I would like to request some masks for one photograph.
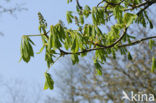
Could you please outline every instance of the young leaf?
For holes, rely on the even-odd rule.
[[[102,75],[102,68],[100,64],[96,61],[94,64],[95,67],[98,75]]]
[[[45,46],[46,45],[43,45],[39,52],[35,53],[37,54],[40,54],[43,50]]]
[[[128,53],[128,60],[132,60],[132,57],[129,51]]]
[[[46,78],[45,87],[43,88],[47,89],[47,87],[52,90],[54,87],[54,83],[53,79],[52,79],[50,74],[46,72],[45,73],[45,80]]]
[[[66,16],[66,17],[68,24],[71,23],[72,23],[72,17],[73,19],[72,11],[67,11]]]
[[[74,64],[78,63],[79,61],[78,55],[76,54],[72,54],[71,57],[73,65]]]
[[[129,13],[125,13],[123,19],[123,23],[128,27],[137,17],[137,15]]]
[[[156,69],[156,59],[153,55],[152,61],[152,65],[151,72],[153,73]]]
[[[81,15],[79,16],[80,22],[83,26],[84,22],[84,18],[83,15]]]
[[[152,51],[152,47],[154,46],[154,40],[150,39],[152,40],[149,40],[149,47]]]
[[[45,81],[44,88],[44,90],[47,90],[49,87],[47,81]]]
[[[85,5],[83,12],[83,13],[87,19],[88,15],[89,16],[91,8],[90,10],[90,7],[87,5]]]

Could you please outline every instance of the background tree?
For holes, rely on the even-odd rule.
[[[35,84],[29,83],[23,80],[15,79],[11,79],[13,80],[9,79],[9,80],[5,79],[5,81],[1,80],[0,89],[1,87],[0,92],[4,94],[0,94],[2,98],[0,98],[0,102],[3,103],[44,103],[44,96],[45,96],[42,91],[43,90],[41,86],[39,85],[41,84]]]
[[[125,101],[121,100],[122,95],[123,97],[122,90],[126,91],[126,93],[130,93],[132,91],[135,93],[140,93],[153,94],[156,101],[156,76],[155,71],[153,74],[151,71],[152,56],[156,54],[156,47],[154,46],[151,51],[149,47],[149,43],[147,42],[141,42],[141,44],[137,45],[132,48],[132,47],[126,48],[131,51],[132,54],[126,53],[130,56],[122,56],[118,51],[116,57],[110,56],[106,59],[109,59],[102,66],[102,76],[98,76],[94,65],[91,63],[90,58],[92,57],[92,53],[89,54],[85,59],[81,60],[82,58],[80,59],[80,63],[74,66],[73,67],[71,62],[66,60],[61,63],[65,67],[58,70],[56,70],[55,76],[57,77],[56,86],[59,90],[58,93],[60,96],[59,98],[51,97],[47,96],[49,103],[52,103],[52,99],[49,98],[55,98],[57,102],[58,103],[92,103],[98,102],[99,103],[104,103],[110,101],[114,103],[126,103],[129,101]],[[151,30],[148,29],[150,28],[144,28],[143,29],[141,25],[135,25],[129,30],[135,34],[140,34],[140,37],[146,37],[151,34],[155,33],[155,31]],[[153,22],[155,26],[155,20],[156,19],[152,18],[152,22]],[[152,13],[153,9],[149,11]],[[154,16],[151,15],[151,17],[154,17]],[[133,101],[135,102],[137,103],[137,101]],[[109,25],[108,28],[109,30]],[[138,28],[133,28],[136,27]]]
[[[156,81],[156,77],[155,73],[151,73],[151,63],[152,53],[155,53],[156,49],[150,50],[148,46],[147,42],[145,42],[141,44],[142,46],[138,48],[138,46],[134,48],[133,52],[137,52],[137,53],[133,55],[132,54],[133,60],[128,60],[128,58],[123,57],[121,61],[121,59],[120,55],[116,57],[119,59],[113,59],[113,57],[108,58],[110,61],[105,63],[105,66],[102,67],[102,76],[98,76],[94,66],[90,63],[80,64],[74,67],[72,66],[68,67],[69,63],[68,64],[67,62],[68,66],[57,72],[56,73],[56,77],[59,78],[56,82],[56,87],[60,89],[58,93],[60,96],[61,94],[60,99],[56,98],[58,102],[56,103],[85,103],[83,102],[90,103],[96,103],[94,102],[98,101],[101,103],[107,102],[111,100],[112,102],[117,103],[119,102],[122,103],[121,97],[123,96],[122,92],[123,90],[129,93],[132,91],[135,93],[142,91],[142,93],[153,94],[156,101],[156,87],[155,89]],[[49,99],[49,103],[52,103],[52,100]],[[70,65],[72,65],[71,62]]]
[[[39,53],[41,53],[44,48],[45,50],[45,60],[47,63],[48,69],[53,64],[61,57],[67,55],[71,55],[72,62],[75,64],[79,62],[79,56],[85,57],[87,53],[93,51],[95,55],[93,58],[94,64],[98,73],[102,74],[101,64],[105,62],[110,55],[116,56],[116,52],[120,51],[122,55],[130,54],[127,49],[127,47],[135,45],[143,41],[156,38],[154,35],[139,39],[139,38],[136,36],[140,34],[135,35],[137,41],[130,41],[135,38],[132,35],[129,31],[131,24],[138,24],[143,26],[143,27],[153,29],[153,24],[151,21],[149,15],[151,14],[147,10],[149,7],[155,5],[156,1],[154,0],[132,0],[134,1],[126,0],[102,0],[101,2],[97,2],[97,5],[92,7],[86,4],[83,8],[78,0],[76,0],[77,4],[76,9],[76,14],[72,11],[67,11],[66,16],[68,24],[71,24],[75,19],[75,28],[77,29],[72,28],[68,29],[61,21],[55,25],[51,25],[49,30],[47,30],[47,23],[46,21],[40,12],[38,13],[39,19],[39,24],[40,35],[23,35],[21,43],[21,60],[24,60],[25,62],[29,62],[30,58],[34,56],[33,47],[34,44],[30,38],[30,36],[41,36],[43,45]],[[53,89],[53,85],[54,83],[49,73],[48,72],[49,69],[45,72],[45,79],[46,77],[45,85],[44,89]],[[110,24],[111,21],[114,21],[110,31],[105,31],[105,23]],[[156,67],[156,63],[155,56],[153,56],[152,72]],[[150,47],[152,47],[155,41],[151,40]],[[91,20],[91,23],[87,23],[86,20]],[[72,2],[72,0],[68,0],[68,3]]]
[[[8,5],[6,5],[9,4],[10,0],[1,0],[0,3],[0,15],[2,15],[6,13],[10,14],[15,17],[16,17],[16,12],[21,12],[19,11],[28,10],[22,6],[24,6],[24,4],[17,4],[13,7],[8,7]],[[1,32],[0,31],[0,36],[4,36],[5,35]],[[3,3],[5,3],[7,2],[7,4],[3,5],[5,4]]]

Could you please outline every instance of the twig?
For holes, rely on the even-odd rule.
[[[104,49],[111,48],[115,46],[111,46],[109,47],[100,47],[96,48],[88,49],[82,51],[76,52],[71,52],[63,51],[62,49],[58,49],[63,53],[65,54],[63,55],[74,54],[78,54],[78,55],[82,53],[90,52],[91,51]],[[156,39],[156,36],[152,36],[150,37],[142,38],[142,39],[132,42],[128,44],[118,45],[117,47],[121,48],[119,47],[125,47],[135,45],[143,41],[151,39]],[[115,41],[113,44],[115,45]]]
[[[97,4],[97,7],[105,1],[103,0]]]
[[[83,9],[79,2],[79,0],[76,0],[77,5],[81,11]]]
[[[117,47],[125,47],[135,45],[143,41],[151,39],[155,39],[156,37],[156,36],[153,36],[144,38],[141,39],[127,44],[120,45]]]

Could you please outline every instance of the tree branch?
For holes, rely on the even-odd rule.
[[[64,55],[73,54],[78,54],[78,55],[82,53],[90,52],[91,51],[105,49],[114,47],[114,46],[118,40],[119,43],[120,40],[119,40],[121,37],[119,39],[111,45],[109,46],[104,47],[100,47],[96,48],[88,49],[78,52],[70,52],[64,51],[61,49],[59,49],[61,53],[64,53]],[[118,45],[117,47],[121,48],[119,47],[125,47],[135,45],[143,41],[156,38],[156,36],[152,36],[150,37],[142,38],[142,39],[132,42],[128,44]]]
[[[103,0],[97,4],[97,7],[105,1]]]
[[[150,1],[148,0],[144,2],[137,5],[134,5],[133,7],[123,10],[126,11],[131,10],[144,6],[149,6],[147,8],[153,4],[154,3],[156,3],[156,0],[152,0]]]
[[[143,41],[151,39],[155,39],[156,37],[156,36],[152,36],[150,37],[146,37],[141,39],[127,44],[120,45],[117,47],[125,47],[135,45]]]
[[[76,0],[77,5],[81,11],[83,9],[79,2],[79,0]]]

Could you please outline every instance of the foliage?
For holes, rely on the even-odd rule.
[[[45,77],[46,79],[44,89],[48,89],[48,88],[52,90],[53,88],[54,83],[52,79],[50,74],[46,72],[45,73]]]
[[[92,56],[92,53],[85,58],[86,63],[83,63],[82,59],[80,59],[80,63],[74,66],[72,66],[72,64],[69,60],[69,58],[66,58],[63,62],[63,68],[58,68],[60,69],[55,70],[55,75],[57,79],[57,81],[55,82],[57,90],[58,90],[57,95],[58,93],[61,97],[60,98],[56,98],[53,96],[48,96],[47,99],[48,103],[50,103],[55,99],[58,101],[54,103],[85,103],[83,102],[90,103],[109,103],[107,102],[116,103],[126,103],[126,99],[125,101],[120,98],[124,95],[122,93],[123,89],[126,93],[130,93],[132,90],[134,93],[147,94],[153,94],[156,102],[156,74],[152,72],[151,71],[151,67],[152,61],[151,59],[153,55],[156,55],[156,51],[155,53],[156,47],[154,47],[151,51],[150,49],[147,42],[144,42],[138,46],[133,47],[133,49],[131,49],[132,54],[129,55],[134,58],[129,60],[129,58],[125,56],[120,56],[122,55],[118,52],[115,60],[112,55],[108,57],[107,60],[104,65],[101,65],[102,76],[96,75],[97,71],[95,70],[93,65],[91,61],[89,60]],[[140,29],[141,32],[145,32],[144,30]],[[137,103],[137,100],[132,102]],[[148,30],[146,33],[150,33]],[[144,102],[146,101],[141,101]]]
[[[68,28],[64,25],[62,21],[55,25],[51,25],[49,32],[47,29],[47,25],[46,21],[40,12],[38,13],[39,19],[39,27],[40,35],[28,35],[22,39],[22,43],[21,48],[26,50],[21,50],[21,57],[25,62],[29,62],[30,58],[34,55],[30,46],[32,42],[29,44],[30,36],[41,36],[43,43],[41,50],[45,49],[45,60],[49,69],[53,63],[54,64],[56,60],[61,57],[67,55],[71,55],[71,59],[74,65],[79,62],[79,56],[83,57],[87,55],[88,52],[95,51],[95,55],[93,58],[95,66],[99,74],[101,74],[101,63],[105,63],[109,55],[113,55],[114,59],[116,56],[116,51],[120,51],[122,55],[128,55],[129,59],[132,59],[130,53],[126,47],[134,45],[142,41],[151,39],[156,37],[156,36],[145,38],[136,41],[130,42],[134,37],[128,32],[129,28],[133,23],[142,25],[144,27],[148,27],[153,28],[153,25],[148,14],[147,13],[146,9],[152,5],[156,2],[155,0],[103,0],[96,5],[98,6],[90,7],[89,5],[85,5],[83,9],[78,0],[77,0],[76,12],[78,13],[74,15],[73,11],[67,11],[66,17],[68,24],[75,23],[76,29]],[[117,22],[111,26],[110,32],[105,32],[101,29],[106,24],[113,20]],[[86,20],[91,18],[92,23],[86,23]],[[151,48],[154,43],[150,43],[150,48]],[[68,3],[72,3],[72,0],[68,0]],[[153,72],[153,66],[152,69]],[[154,67],[155,69],[155,64]]]

